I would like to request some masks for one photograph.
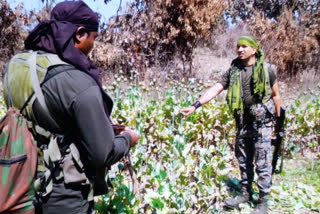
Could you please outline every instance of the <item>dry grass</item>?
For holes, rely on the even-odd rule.
[[[231,63],[232,59],[231,57],[220,57],[216,56],[215,52],[208,48],[199,48],[195,50],[193,61],[193,68],[195,71],[195,77],[199,79],[205,80],[206,79],[211,79],[213,80],[220,76],[220,73],[226,71],[229,67]]]

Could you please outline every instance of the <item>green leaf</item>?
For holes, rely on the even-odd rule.
[[[162,200],[159,198],[152,198],[151,206],[156,209],[162,210],[164,208],[164,204]]]

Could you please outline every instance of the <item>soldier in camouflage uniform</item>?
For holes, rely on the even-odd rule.
[[[237,51],[238,57],[232,61],[231,68],[226,71],[218,82],[204,93],[192,106],[184,108],[179,112],[184,112],[187,116],[193,113],[197,108],[213,99],[225,89],[228,89],[227,100],[230,110],[236,120],[237,134],[236,139],[235,154],[238,160],[241,173],[242,195],[236,197],[226,199],[225,204],[228,208],[238,208],[239,204],[250,200],[252,184],[254,177],[254,160],[255,162],[255,170],[258,176],[259,200],[256,208],[251,214],[268,213],[268,206],[267,202],[272,183],[271,146],[271,140],[273,128],[272,124],[280,115],[280,108],[281,102],[279,88],[274,70],[270,65],[264,62],[264,54],[254,38],[247,36],[241,36],[237,43]]]

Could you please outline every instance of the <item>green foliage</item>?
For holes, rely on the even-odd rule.
[[[305,167],[305,173],[301,174],[304,176],[302,180],[301,180],[303,183],[310,184],[316,188],[314,189],[318,192],[320,192],[320,162],[319,160],[315,162],[311,162],[311,164]],[[301,173],[300,171],[299,173]],[[298,175],[298,172],[297,173]]]
[[[320,204],[319,200],[320,188],[320,161],[308,163],[303,160],[286,160],[284,171],[286,172],[283,176],[276,177],[276,184],[272,188],[271,194],[272,198],[271,204],[275,210],[281,209],[284,213],[296,213],[299,209],[312,210],[320,213]],[[292,163],[294,163],[295,167],[292,167]]]
[[[110,188],[110,192],[98,198],[95,207],[99,213],[219,213],[222,209],[223,201],[228,195],[233,196],[237,195],[239,191],[238,171],[237,166],[231,165],[234,159],[232,150],[235,137],[235,131],[233,119],[228,113],[226,105],[213,101],[203,106],[192,115],[186,118],[180,115],[179,111],[182,107],[190,105],[199,96],[200,90],[196,89],[197,82],[192,80],[189,86],[178,85],[176,88],[166,89],[143,90],[135,85],[125,90],[117,87],[113,88],[113,95],[115,103],[113,118],[119,122],[137,129],[141,136],[140,142],[132,151],[131,157],[132,164],[136,171],[136,176],[138,183],[138,192],[134,194],[133,187],[125,161],[113,166],[109,176],[115,188]],[[313,151],[311,164],[292,167],[293,164],[285,159],[284,170],[281,175],[275,175],[270,198],[270,209],[288,213],[294,213],[300,209],[320,211],[318,196],[320,192],[320,162],[316,161],[319,148],[319,122],[320,102],[318,97],[305,103],[297,99],[293,105],[287,107],[287,134],[285,142],[285,151],[293,156],[302,149]],[[253,203],[241,205],[240,213],[248,213],[253,207]],[[1,98],[0,115],[4,115],[6,111],[4,102]],[[257,188],[255,185],[255,198],[257,195]]]
[[[118,174],[113,180],[112,178],[114,185],[118,187],[116,188],[110,188],[110,192],[107,194],[102,196],[95,204],[95,210],[96,210],[100,213],[136,213],[133,208],[134,208],[135,203],[137,203],[133,194],[129,187],[123,184],[124,179],[124,175]]]
[[[299,99],[295,100],[294,104],[288,107],[287,111],[286,128],[287,135],[286,140],[287,144],[285,149],[293,155],[298,151],[305,149],[310,149],[315,152],[318,151],[319,154],[320,140],[320,97],[308,101],[304,103]]]
[[[6,107],[6,105],[2,96],[0,96],[0,117],[4,116],[7,110]]]
[[[111,192],[100,199],[97,208],[100,213],[111,213],[116,211],[120,213],[192,213],[196,212],[211,213],[219,212],[223,205],[222,201],[229,195],[228,188],[234,191],[231,195],[237,194],[239,187],[234,169],[238,167],[232,166],[235,132],[234,121],[228,113],[227,106],[213,101],[203,106],[192,115],[186,118],[179,114],[179,110],[185,106],[189,106],[199,95],[200,91],[194,89],[194,82],[190,82],[190,86],[178,85],[169,89],[163,89],[155,88],[151,91],[144,91],[135,85],[125,90],[116,87],[112,88],[114,92],[115,108],[112,117],[120,123],[136,128],[141,135],[140,143],[132,151],[132,163],[137,173],[138,191],[133,197],[131,180],[127,172],[120,167],[112,167],[117,175],[113,181],[115,187]],[[293,106],[288,107],[287,116],[287,141],[292,143],[286,143],[286,151],[297,149],[302,138],[305,142],[303,148],[319,149],[319,146],[311,142],[319,142],[318,117],[312,116],[319,113],[319,99],[308,102],[305,110],[298,100]],[[272,209],[280,209],[279,206],[287,203],[283,209],[290,213],[298,209],[294,204],[299,202],[299,207],[312,210],[316,206],[315,197],[311,194],[319,194],[318,189],[313,187],[311,182],[304,185],[300,183],[289,184],[284,181],[274,185],[272,191]],[[246,204],[241,209],[241,213],[248,213],[254,204]],[[287,202],[281,195],[283,191],[291,197]],[[299,193],[309,191],[311,195],[304,197]],[[310,133],[315,134],[313,138],[310,137]]]
[[[237,167],[232,165],[234,159],[232,151],[235,137],[234,121],[228,113],[226,105],[213,101],[199,108],[193,115],[186,118],[179,114],[179,110],[184,106],[188,106],[195,101],[201,92],[195,88],[202,89],[195,80],[190,80],[187,86],[175,82],[176,87],[165,89],[143,90],[135,84],[128,89],[124,90],[114,84],[113,91],[115,106],[112,118],[121,123],[137,129],[141,136],[140,142],[132,151],[131,158],[132,164],[136,171],[136,176],[138,183],[138,192],[134,194],[129,174],[125,163],[121,162],[113,167],[109,176],[115,188],[110,188],[110,192],[98,199],[95,208],[99,213],[192,213],[196,212],[211,213],[217,213],[222,210],[223,200],[229,195],[237,195],[239,190],[239,181],[234,178],[238,176]],[[272,210],[280,210],[287,213],[294,213],[300,209],[319,211],[318,195],[320,194],[320,162],[312,161],[311,165],[292,168],[292,164],[285,162],[284,173],[275,176],[272,188],[270,206]],[[306,102],[301,99],[295,100],[294,104],[287,107],[285,150],[289,157],[296,156],[297,152],[309,150],[313,152],[309,158],[316,160],[319,153],[319,126],[320,99],[317,97]],[[241,213],[248,213],[252,208],[254,204],[246,204],[241,207]],[[6,111],[4,102],[1,98],[0,115],[4,115]]]
[[[202,210],[206,213],[217,209],[219,207],[213,205],[217,202],[221,203],[223,199],[227,194],[227,188],[222,181],[228,179],[228,173],[231,168],[230,162],[232,153],[229,145],[232,145],[235,133],[233,123],[225,105],[217,105],[213,102],[200,109],[192,116],[185,118],[178,111],[184,106],[188,106],[196,98],[189,93],[190,87],[184,93],[178,89],[171,89],[166,91],[163,96],[152,95],[151,92],[142,93],[139,88],[133,86],[126,92],[115,88],[115,108],[112,117],[119,122],[135,128],[141,133],[140,143],[132,151],[132,162],[137,174],[137,178],[139,182],[139,192],[135,197],[134,203],[125,203],[126,207],[117,212],[124,213],[139,212],[144,213],[149,210],[159,213],[166,213],[171,212],[178,213],[191,212],[195,210]],[[116,171],[119,173],[114,181],[115,185],[114,195],[110,194],[102,197],[97,208],[102,213],[109,213],[103,210],[111,210],[114,205],[118,208],[123,206],[123,201],[115,200],[124,196],[118,194],[117,188],[123,188],[123,171]],[[131,188],[130,183],[127,179],[127,186]],[[132,197],[127,191],[126,196]]]

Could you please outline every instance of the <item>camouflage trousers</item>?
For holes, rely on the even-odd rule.
[[[258,177],[257,183],[259,190],[260,198],[267,198],[271,188],[272,180],[272,166],[271,161],[272,157],[271,150],[271,144],[273,128],[272,123],[272,116],[265,107],[264,104],[256,104],[249,109],[245,110],[242,123],[237,123],[237,134],[235,150],[235,154],[239,163],[241,175],[241,182],[243,190],[251,192],[251,188],[254,177],[254,162],[255,164],[255,170]]]

